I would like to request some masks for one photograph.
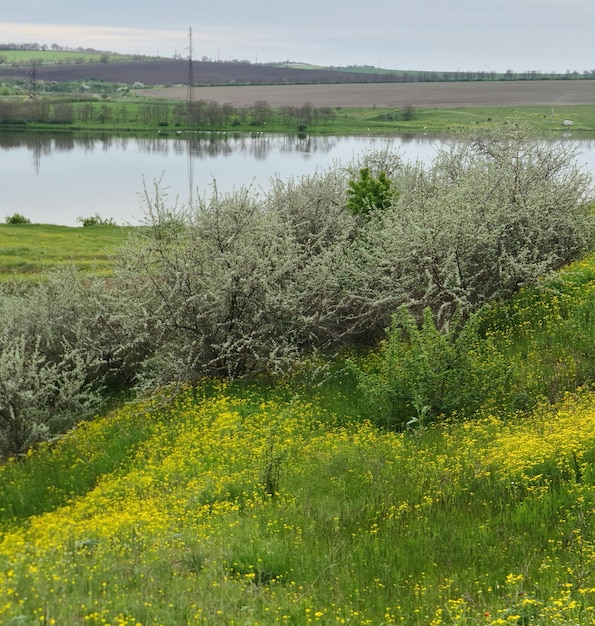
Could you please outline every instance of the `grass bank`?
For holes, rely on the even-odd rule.
[[[542,407],[521,421],[503,422],[494,417],[406,434],[385,433],[363,423],[339,427],[334,413],[311,396],[241,393],[223,386],[207,394],[188,389],[169,399],[165,394],[115,411],[110,417],[83,426],[66,438],[2,468],[3,529],[0,544],[0,619],[5,623],[156,625],[191,624],[492,624],[591,624],[595,618],[595,539],[593,513],[595,505],[595,396],[586,392],[573,395],[555,407]],[[38,503],[23,517],[23,502]]]
[[[594,624],[595,615],[595,392],[587,386],[570,391],[554,404],[544,401],[503,418],[493,407],[485,407],[476,415],[397,433],[375,428],[361,411],[359,388],[347,374],[326,378],[317,385],[288,381],[275,384],[209,382],[201,386],[164,389],[145,399],[123,405],[106,417],[79,425],[74,431],[0,467],[0,622],[6,624],[105,625],[132,626],[284,624],[456,625]],[[595,257],[571,265],[538,290],[528,290],[494,308],[486,318],[485,334],[516,366],[522,359],[536,364],[540,353],[556,354],[554,377],[573,370],[575,359],[566,331],[571,318],[584,325],[585,344],[592,340]],[[538,367],[527,365],[524,375],[525,385],[533,385]]]
[[[113,253],[127,239],[131,227],[126,227],[107,225],[96,225],[89,227],[71,227],[42,224],[0,224],[0,281],[12,278],[31,280],[37,280],[51,271],[72,264],[82,271],[102,275],[108,274],[112,271]]]
[[[560,133],[570,128],[563,125],[565,120],[572,120],[572,132],[595,132],[595,107],[584,105],[569,106],[552,108],[551,107],[471,107],[439,108],[426,109],[421,108],[408,112],[401,109],[338,109],[335,118],[332,122],[333,130],[330,134],[368,133],[373,134],[408,133],[425,133],[444,134],[459,130],[506,124],[523,124],[539,133]],[[327,133],[327,123],[316,127],[316,132]],[[404,115],[411,118],[403,119]]]
[[[132,97],[109,99],[87,96],[82,100],[80,96],[73,100],[68,97],[54,96],[50,99],[27,102],[13,96],[0,103],[0,129],[12,130],[61,131],[96,131],[126,133],[148,132],[173,133],[193,131],[305,133],[334,135],[365,134],[429,133],[444,134],[459,130],[516,123],[525,125],[537,132],[559,134],[571,130],[575,133],[595,132],[595,107],[588,105],[505,107],[403,108],[310,107],[306,105],[281,109],[269,107],[234,107],[208,102],[197,102],[192,117],[188,117],[186,102]]]

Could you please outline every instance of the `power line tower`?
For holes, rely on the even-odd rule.
[[[188,48],[189,52],[188,57],[188,74],[187,97],[187,108],[188,122],[191,118],[191,113],[193,97],[193,86],[194,82],[193,69],[193,50],[192,33],[192,29],[190,26],[189,31],[189,43]]]

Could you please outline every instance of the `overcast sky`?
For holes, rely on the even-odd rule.
[[[593,38],[595,23],[595,0],[379,0],[372,2],[349,0],[302,0],[298,2],[247,0],[200,1],[195,0],[0,0],[0,43],[38,43],[165,56],[188,56],[188,28],[193,27],[193,58],[200,60],[203,56],[221,60],[246,59],[252,62],[291,61],[325,65],[371,65],[392,69],[467,71],[582,71],[595,69]]]

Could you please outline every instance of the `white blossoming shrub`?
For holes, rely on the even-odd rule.
[[[395,312],[405,306],[420,321],[422,311],[430,311],[438,329],[446,329],[454,316],[464,319],[490,301],[507,298],[519,288],[579,256],[593,245],[593,195],[590,177],[576,165],[576,154],[562,142],[537,140],[515,129],[506,133],[488,133],[455,139],[428,165],[403,163],[400,157],[385,150],[364,155],[359,161],[299,179],[273,180],[266,194],[246,187],[229,194],[214,193],[188,207],[171,206],[159,184],[145,191],[146,221],[119,253],[116,274],[108,279],[83,280],[73,272],[57,274],[49,282],[15,292],[5,288],[0,305],[2,353],[0,367],[0,448],[17,451],[50,432],[53,416],[70,412],[71,421],[83,416],[105,391],[144,387],[205,376],[240,376],[287,371],[305,352],[376,343],[383,336]],[[359,177],[366,170],[364,195],[381,180],[382,202],[368,201],[365,212],[349,210],[351,182]]]
[[[105,403],[106,394],[129,389],[134,383],[153,345],[148,342],[149,329],[142,327],[142,317],[134,308],[143,305],[141,300],[130,300],[122,285],[117,289],[104,280],[84,278],[73,269],[57,272],[37,285],[12,285],[4,282],[0,290],[0,456],[22,452],[33,443],[59,433],[91,415]]]
[[[134,298],[144,299],[145,323],[156,329],[156,360],[146,372],[148,376],[183,377],[212,374],[233,376],[285,368],[305,350],[373,342],[382,336],[395,310],[404,305],[415,313],[429,306],[439,325],[447,325],[454,313],[468,315],[490,300],[505,298],[522,286],[574,259],[593,244],[591,180],[576,164],[574,152],[562,143],[534,139],[516,129],[506,134],[494,133],[456,139],[429,165],[403,165],[399,157],[382,152],[376,157],[366,154],[361,162],[298,179],[274,180],[268,193],[261,195],[245,188],[230,194],[217,194],[185,209],[171,208],[157,184],[153,194],[147,193],[147,224],[124,255],[123,270],[129,284],[138,286]],[[391,175],[391,203],[357,216],[347,209],[349,182],[363,164],[372,176]]]

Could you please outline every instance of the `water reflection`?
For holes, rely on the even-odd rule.
[[[131,146],[133,150],[164,155],[172,151],[185,153],[189,151],[198,158],[203,158],[229,154],[236,152],[255,158],[266,158],[274,151],[304,154],[315,152],[327,153],[332,151],[341,143],[351,143],[355,140],[372,146],[398,144],[402,146],[431,146],[444,139],[433,135],[405,134],[398,135],[357,137],[347,136],[271,135],[262,133],[240,134],[206,132],[184,133],[173,135],[162,134],[134,137],[105,134],[81,134],[64,133],[55,135],[46,133],[40,134],[28,132],[0,132],[0,150],[10,150],[16,148],[25,148],[41,155],[49,155],[53,152],[79,150],[89,154],[98,149],[103,151],[114,149],[125,151]],[[595,137],[574,136],[568,132],[559,138],[576,143],[580,150],[593,150],[595,146]]]
[[[142,194],[144,185],[160,179],[168,188],[170,195],[181,203],[191,202],[198,195],[209,195],[215,180],[221,193],[243,186],[257,186],[264,189],[272,177],[297,177],[341,163],[346,164],[356,159],[365,151],[389,148],[399,153],[405,161],[430,161],[446,139],[422,134],[375,137],[284,135],[197,132],[163,133],[135,137],[78,133],[46,134],[0,132],[0,168],[3,192],[0,201],[0,219],[17,211],[34,221],[78,225],[78,218],[98,213],[103,217],[115,219],[119,223],[137,223],[143,218]],[[595,137],[568,138],[580,151],[579,162],[585,162],[591,172],[595,171]]]
[[[110,135],[84,134],[59,134],[11,133],[0,133],[0,150],[8,151],[17,148],[25,148],[35,154],[38,160],[55,152],[65,152],[77,150],[85,154],[91,154],[97,150],[107,151],[112,150],[151,153],[167,156],[172,151],[178,154],[190,154],[195,158],[200,159],[237,154],[260,160],[267,159],[275,152],[308,155],[314,153],[330,153],[341,143],[351,143],[355,140],[372,145],[399,142],[405,144],[413,143],[430,145],[436,142],[436,137],[418,137],[403,135],[388,137],[350,137],[295,135],[268,135],[263,133],[245,134],[211,133],[182,133],[172,136],[161,133],[153,136],[125,137]]]
[[[319,137],[291,135],[266,135],[262,133],[249,134],[201,133],[190,133],[173,136],[161,135],[146,137],[122,137],[110,135],[62,134],[58,135],[29,133],[11,133],[2,132],[0,136],[0,149],[25,148],[47,154],[57,151],[68,151],[80,149],[90,153],[97,149],[107,150],[112,149],[127,150],[130,145],[140,151],[167,155],[171,150],[185,152],[189,150],[198,156],[211,156],[224,154],[236,151],[252,156],[265,155],[273,149],[278,149],[284,152],[307,152],[318,151],[327,152],[333,149],[342,138],[334,137]]]

